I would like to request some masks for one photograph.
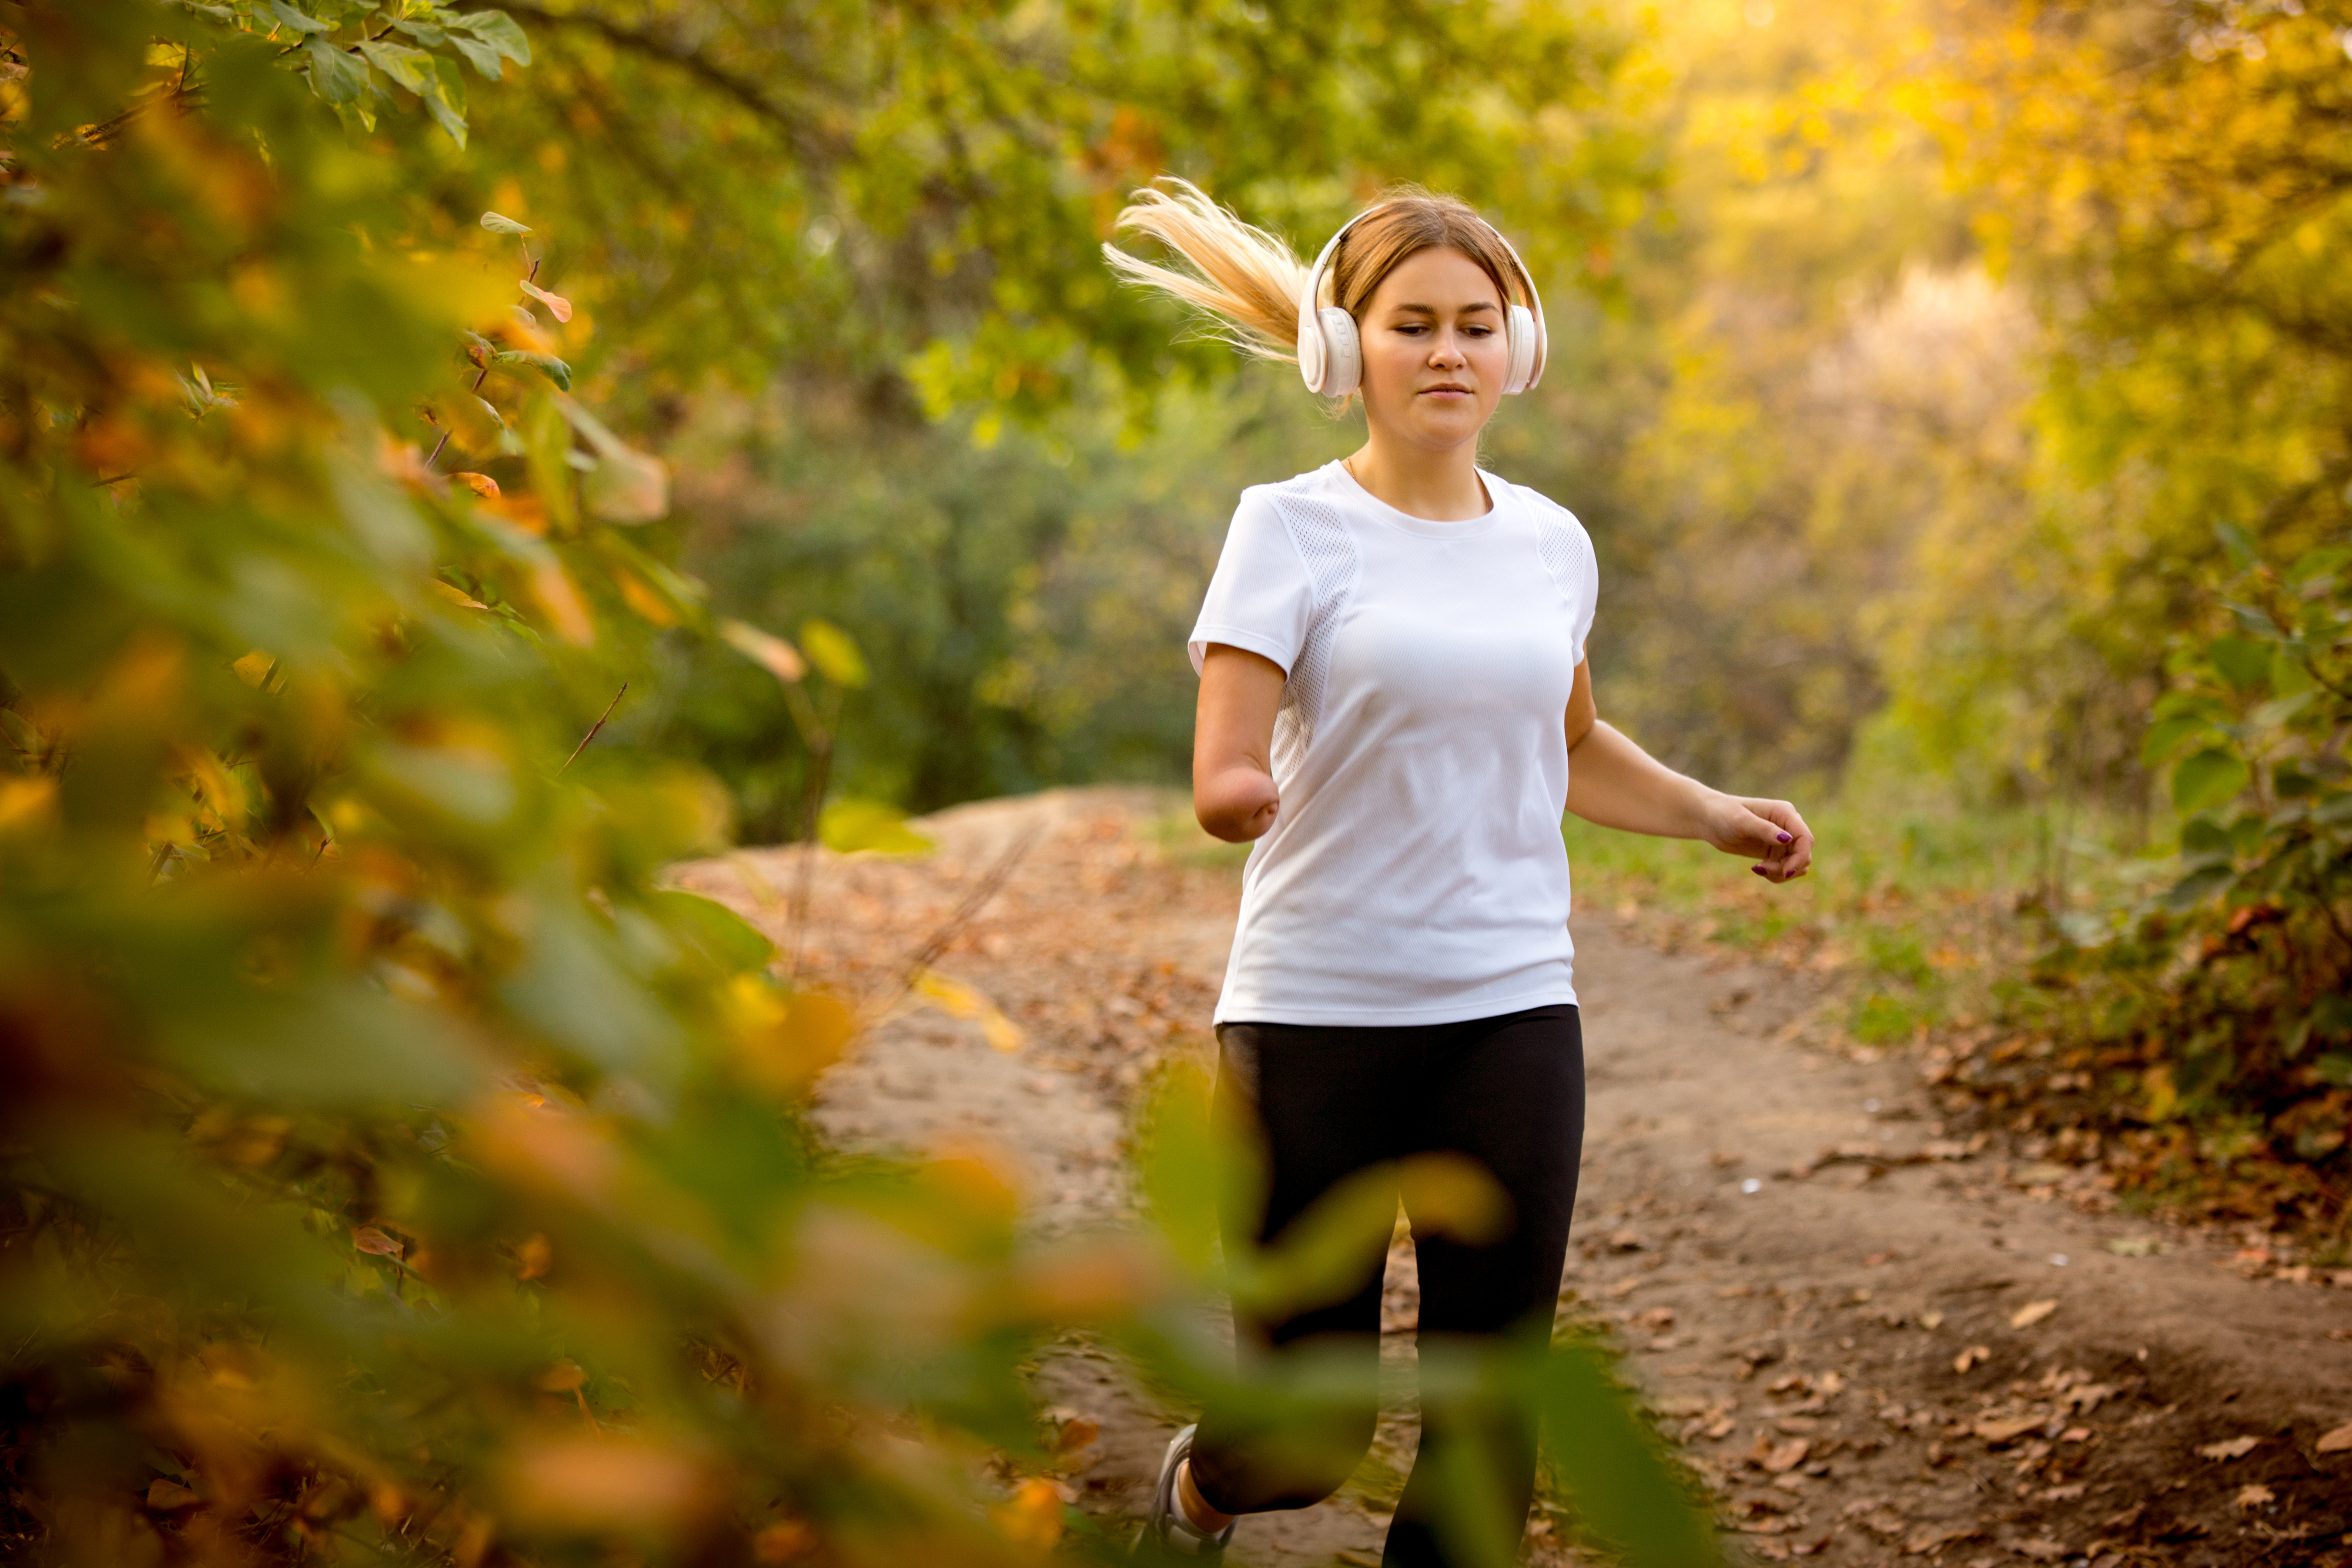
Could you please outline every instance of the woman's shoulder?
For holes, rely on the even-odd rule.
[[[1286,499],[1318,494],[1333,489],[1339,466],[1336,461],[1326,463],[1283,479],[1264,481],[1245,487],[1241,492],[1240,505],[1274,505]]]
[[[1483,469],[1479,472],[1492,489],[1498,489],[1528,507],[1540,523],[1568,527],[1580,535],[1586,532],[1581,521],[1571,510],[1533,487],[1515,482]]]

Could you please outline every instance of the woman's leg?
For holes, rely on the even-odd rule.
[[[1421,1295],[1419,1342],[1426,1353],[1446,1336],[1490,1344],[1496,1336],[1526,1335],[1534,1345],[1548,1344],[1565,1258],[1582,1137],[1584,1094],[1580,1020],[1576,1008],[1563,1005],[1461,1026],[1431,1042],[1418,1068],[1412,1149],[1459,1152],[1492,1173],[1512,1202],[1512,1228],[1492,1246],[1471,1246],[1414,1227]],[[1447,1546],[1467,1533],[1487,1537],[1516,1552],[1533,1489],[1538,1436],[1531,1424],[1494,1406],[1448,1405],[1423,1396],[1420,1453],[1391,1526],[1383,1560],[1386,1568],[1436,1568],[1463,1559]],[[1468,1517],[1446,1512],[1457,1500],[1472,1510]]]
[[[1410,1065],[1428,1031],[1258,1024],[1221,1025],[1215,1115],[1255,1146],[1260,1165],[1259,1192],[1236,1195],[1223,1218],[1229,1258],[1277,1242],[1286,1228],[1336,1184],[1368,1167],[1395,1159],[1402,1127],[1398,1070]],[[1331,1303],[1268,1321],[1236,1312],[1236,1351],[1244,1375],[1254,1362],[1310,1354],[1343,1357],[1361,1381],[1361,1400],[1304,1413],[1274,1394],[1213,1405],[1202,1415],[1191,1460],[1192,1479],[1210,1506],[1229,1515],[1304,1508],[1335,1492],[1368,1449],[1377,1415],[1380,1311],[1387,1237],[1368,1245],[1354,1286]]]

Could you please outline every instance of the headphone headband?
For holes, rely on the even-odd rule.
[[[1359,223],[1394,204],[1383,203],[1359,213],[1341,225],[1322,247],[1310,269],[1298,301],[1298,358],[1302,377],[1310,391],[1340,396],[1356,389],[1361,367],[1353,318],[1340,306],[1322,307],[1318,302],[1324,273],[1343,238]],[[1506,300],[1507,339],[1511,342],[1511,363],[1516,372],[1526,353],[1525,379],[1506,383],[1506,394],[1527,390],[1538,383],[1548,357],[1548,344],[1540,298],[1529,268],[1507,237],[1488,220],[1472,214],[1502,247],[1528,299],[1528,306],[1516,305]],[[1346,328],[1324,318],[1327,310],[1347,319]]]

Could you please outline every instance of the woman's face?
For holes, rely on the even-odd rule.
[[[1508,362],[1502,300],[1492,277],[1457,249],[1433,248],[1414,253],[1383,278],[1358,318],[1362,361],[1361,389],[1369,421],[1382,436],[1430,449],[1448,449],[1475,439],[1500,400]]]

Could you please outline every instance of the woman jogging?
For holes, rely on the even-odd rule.
[[[1200,681],[1192,772],[1197,817],[1219,839],[1252,841],[1234,944],[1214,1020],[1220,1048],[1217,1103],[1258,1145],[1262,1199],[1229,1224],[1229,1257],[1264,1246],[1349,1175],[1425,1153],[1467,1159],[1494,1178],[1509,1203],[1504,1233],[1473,1241],[1416,1229],[1423,1336],[1549,1336],[1561,1276],[1580,1152],[1584,1097],[1562,812],[1629,831],[1707,840],[1776,883],[1805,874],[1813,838],[1788,802],[1729,796],[1668,770],[1597,717],[1584,651],[1599,586],[1591,541],[1569,510],[1476,467],[1478,436],[1503,395],[1535,384],[1546,356],[1542,310],[1531,276],[1503,236],[1459,200],[1408,189],[1375,204],[1335,235],[1313,268],[1188,184],[1139,192],[1119,226],[1164,243],[1190,269],[1159,267],[1106,247],[1119,274],[1207,310],[1247,353],[1297,362],[1311,391],[1361,400],[1368,438],[1345,460],[1243,493],[1189,646]],[[1213,1407],[1171,1444],[1139,1552],[1217,1559],[1241,1515],[1308,1506],[1335,1492],[1370,1442],[1370,1402],[1336,1433]],[[1453,1562],[1436,1477],[1475,1473],[1488,1507],[1509,1511],[1470,1533],[1516,1542],[1533,1492],[1536,1438],[1524,1424],[1424,1411],[1421,1449],[1389,1534],[1383,1563],[1400,1568]],[[1236,1312],[1244,1355],[1338,1352],[1376,1368],[1384,1254],[1369,1256],[1345,1300],[1266,1321]]]

